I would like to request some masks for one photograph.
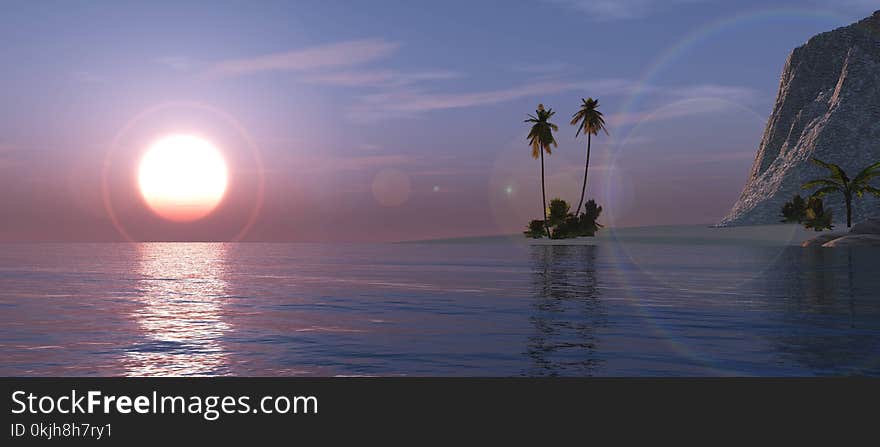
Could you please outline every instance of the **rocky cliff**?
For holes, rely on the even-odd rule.
[[[721,225],[742,225],[778,223],[782,205],[797,193],[806,194],[800,187],[804,182],[823,175],[823,170],[809,162],[812,157],[841,165],[848,174],[853,175],[871,163],[880,160],[880,10],[871,16],[854,24],[815,36],[804,45],[792,51],[785,64],[775,105],[764,132],[756,158],[741,196]],[[854,206],[854,221],[880,215],[880,200],[866,196]],[[828,195],[825,204],[833,209],[835,225],[843,225],[845,215],[842,198],[838,195]]]

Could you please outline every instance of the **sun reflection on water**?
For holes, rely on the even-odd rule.
[[[139,288],[142,293],[137,299],[139,305],[132,316],[142,333],[143,341],[126,352],[124,363],[127,374],[132,376],[195,375],[220,375],[228,373],[227,353],[220,338],[230,330],[223,316],[223,305],[227,297],[227,284],[225,280],[225,245],[217,243],[146,243],[140,245]]]

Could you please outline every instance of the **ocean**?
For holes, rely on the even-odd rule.
[[[807,249],[782,245],[725,243],[680,244],[665,240],[607,241],[597,245],[541,246],[507,242],[372,244],[228,243],[0,243],[0,376],[162,376],[167,375],[306,376],[763,376],[880,375],[880,264],[874,249]]]

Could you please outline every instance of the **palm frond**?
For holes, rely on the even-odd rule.
[[[549,154],[551,153],[551,146],[558,146],[553,134],[554,131],[558,131],[558,126],[548,121],[556,113],[551,109],[546,109],[540,103],[534,115],[528,114],[529,119],[525,120],[524,122],[533,124],[527,137],[533,158],[538,158],[543,151]]]
[[[834,186],[826,186],[828,187],[821,188],[817,191],[813,192],[812,197],[821,197],[825,195],[830,193],[839,192],[840,190],[838,187]]]
[[[599,104],[598,100],[592,98],[582,99],[582,103],[580,108],[573,116],[570,124],[578,126],[576,134],[576,139],[581,133],[597,135],[601,130],[608,134],[602,112],[598,110]]]
[[[857,174],[853,181],[854,184],[865,183],[870,180],[876,177],[880,176],[880,161],[870,165]]]
[[[877,188],[869,185],[864,187],[862,191],[868,193],[869,193],[877,197],[880,197],[880,188]]]
[[[838,165],[820,160],[816,158],[812,158],[811,161],[815,164],[828,170],[832,172],[832,177],[839,179],[843,184],[848,183],[849,180],[843,169]]]
[[[807,189],[819,186],[835,187],[842,190],[845,187],[839,183],[834,181],[830,179],[822,178],[824,179],[818,179],[807,182],[802,185],[802,189]]]

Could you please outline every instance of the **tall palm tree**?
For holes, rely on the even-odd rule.
[[[577,138],[582,131],[586,134],[588,139],[586,157],[585,172],[581,196],[574,216],[578,216],[584,200],[587,181],[590,158],[591,140],[591,135],[597,135],[600,130],[608,134],[602,113],[597,110],[599,105],[598,101],[592,98],[582,99],[582,103],[579,110],[573,116],[570,124],[578,127],[576,137]]]
[[[532,123],[527,139],[532,150],[531,154],[533,158],[541,160],[542,211],[542,218],[544,221],[545,230],[549,233],[549,229],[547,225],[547,212],[544,169],[544,152],[551,155],[551,146],[556,147],[557,143],[552,132],[558,131],[558,126],[548,121],[556,113],[549,109],[545,110],[543,104],[538,104],[535,115],[528,114],[529,118],[524,121],[526,123]]]
[[[874,178],[880,176],[880,162],[873,163],[857,174],[854,178],[850,179],[840,166],[814,158],[810,160],[815,164],[828,170],[830,175],[826,177],[813,180],[801,185],[804,189],[816,187],[821,187],[812,194],[813,197],[821,197],[829,193],[841,193],[844,197],[846,209],[847,227],[851,227],[852,201],[854,197],[860,198],[867,192],[880,198],[880,189],[873,187],[868,183]]]

